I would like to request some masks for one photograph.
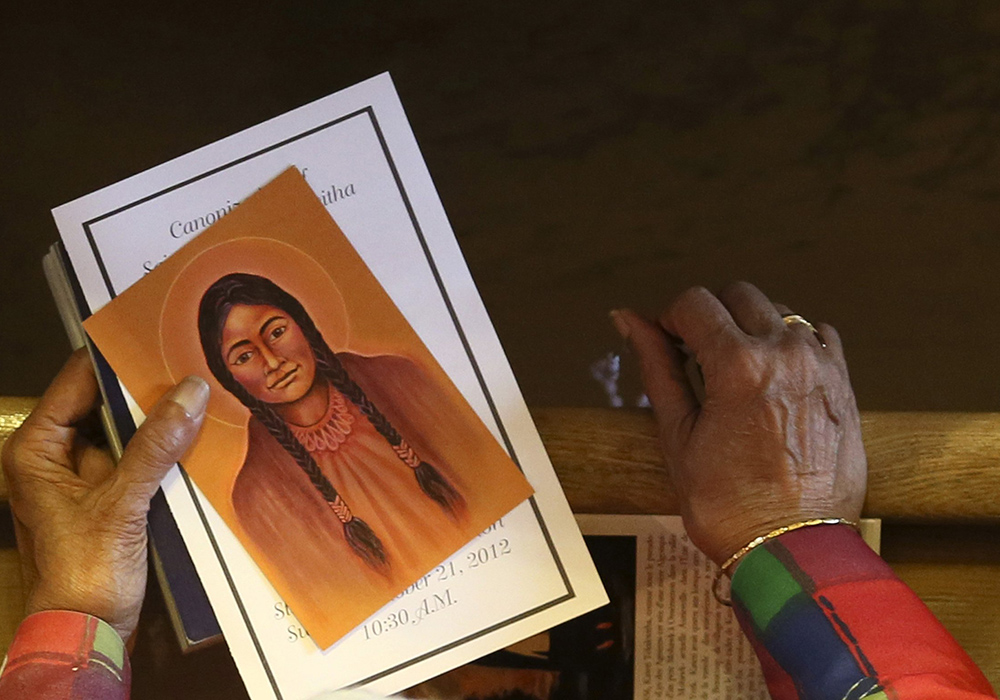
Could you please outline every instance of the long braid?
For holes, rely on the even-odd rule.
[[[345,537],[353,549],[373,568],[380,568],[387,565],[387,558],[380,540],[364,521],[354,516],[349,507],[326,476],[322,472],[319,466],[309,452],[294,435],[284,420],[267,404],[253,397],[237,382],[233,379],[233,386],[224,386],[244,403],[277,441],[296,461],[330,507],[342,522],[345,532]]]
[[[465,500],[443,475],[431,464],[419,458],[391,423],[370,400],[362,389],[350,376],[340,361],[330,349],[317,328],[311,322],[300,326],[306,338],[315,351],[318,371],[339,391],[356,405],[376,429],[386,440],[400,459],[414,471],[415,477],[422,491],[450,515],[456,516],[465,509]]]
[[[236,301],[230,298],[233,289],[226,290],[221,284],[228,278],[222,278],[203,297],[199,311],[199,331],[207,363],[213,374],[223,387],[239,399],[297,463],[343,525],[345,538],[355,553],[373,568],[381,570],[388,567],[388,559],[380,539],[363,520],[353,515],[347,503],[339,494],[306,448],[299,442],[283,419],[266,403],[252,396],[233,376],[224,363],[219,350],[222,326],[229,310]],[[209,293],[216,289],[217,298],[212,298]]]

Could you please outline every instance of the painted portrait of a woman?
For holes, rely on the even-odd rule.
[[[207,419],[197,442],[183,460],[184,474],[215,511],[199,517],[220,518],[249,559],[237,555],[233,576],[263,576],[270,588],[257,603],[279,596],[321,649],[329,647],[528,498],[533,490],[484,419],[474,374],[465,374],[461,390],[296,171],[291,169],[192,241],[90,319],[87,327],[143,411],[180,378],[192,373],[205,377],[211,388]],[[451,331],[445,323],[426,326],[430,338]],[[450,366],[464,372],[464,357],[449,357]]]
[[[233,503],[240,524],[274,566],[305,588],[327,588],[321,582],[350,575],[367,585],[385,586],[386,582],[411,582],[427,572],[421,566],[427,544],[452,551],[463,544],[460,525],[466,509],[459,477],[444,465],[436,466],[414,447],[419,438],[406,439],[392,416],[399,417],[408,433],[415,432],[414,415],[433,419],[428,383],[410,361],[397,356],[368,357],[332,352],[301,303],[266,277],[235,272],[218,280],[206,291],[199,306],[198,329],[207,365],[219,383],[250,410],[247,456],[234,484]]]

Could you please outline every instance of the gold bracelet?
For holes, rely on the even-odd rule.
[[[811,526],[843,524],[858,530],[858,523],[842,518],[822,518],[803,521],[780,527],[766,534],[754,539],[726,560],[721,566],[715,577],[712,586],[712,593],[718,602],[728,607],[732,606],[732,600],[723,598],[719,591],[719,584],[723,576],[728,574],[730,569],[734,567],[741,559],[754,549],[770,540],[792,531]]]

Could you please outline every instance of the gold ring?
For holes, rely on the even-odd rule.
[[[825,342],[821,335],[813,325],[805,318],[798,314],[792,313],[782,314],[782,319],[787,327],[796,324],[800,324],[806,326],[814,335],[823,348],[827,347]]]

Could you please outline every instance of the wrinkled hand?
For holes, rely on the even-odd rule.
[[[86,442],[76,426],[94,410],[100,391],[87,353],[77,351],[59,373],[24,424],[5,444],[2,457],[26,580],[26,613],[63,608],[88,613],[106,620],[127,641],[137,624],[145,590],[147,567],[146,513],[163,476],[182,456],[196,436],[204,417],[209,388],[201,378],[186,378],[154,407],[127,447],[116,469],[108,452]]]
[[[771,303],[763,293],[748,283],[734,283],[716,297],[703,287],[688,290],[654,323],[628,310],[613,313],[616,326],[638,355],[646,391],[655,413],[668,469],[681,500],[682,517],[691,540],[719,565],[754,538],[790,523],[815,518],[858,519],[864,500],[867,470],[859,419],[839,336],[830,325],[816,324],[826,348],[804,324],[785,325],[781,315],[788,310]],[[700,405],[685,374],[677,338],[694,354],[704,376],[705,396]]]

